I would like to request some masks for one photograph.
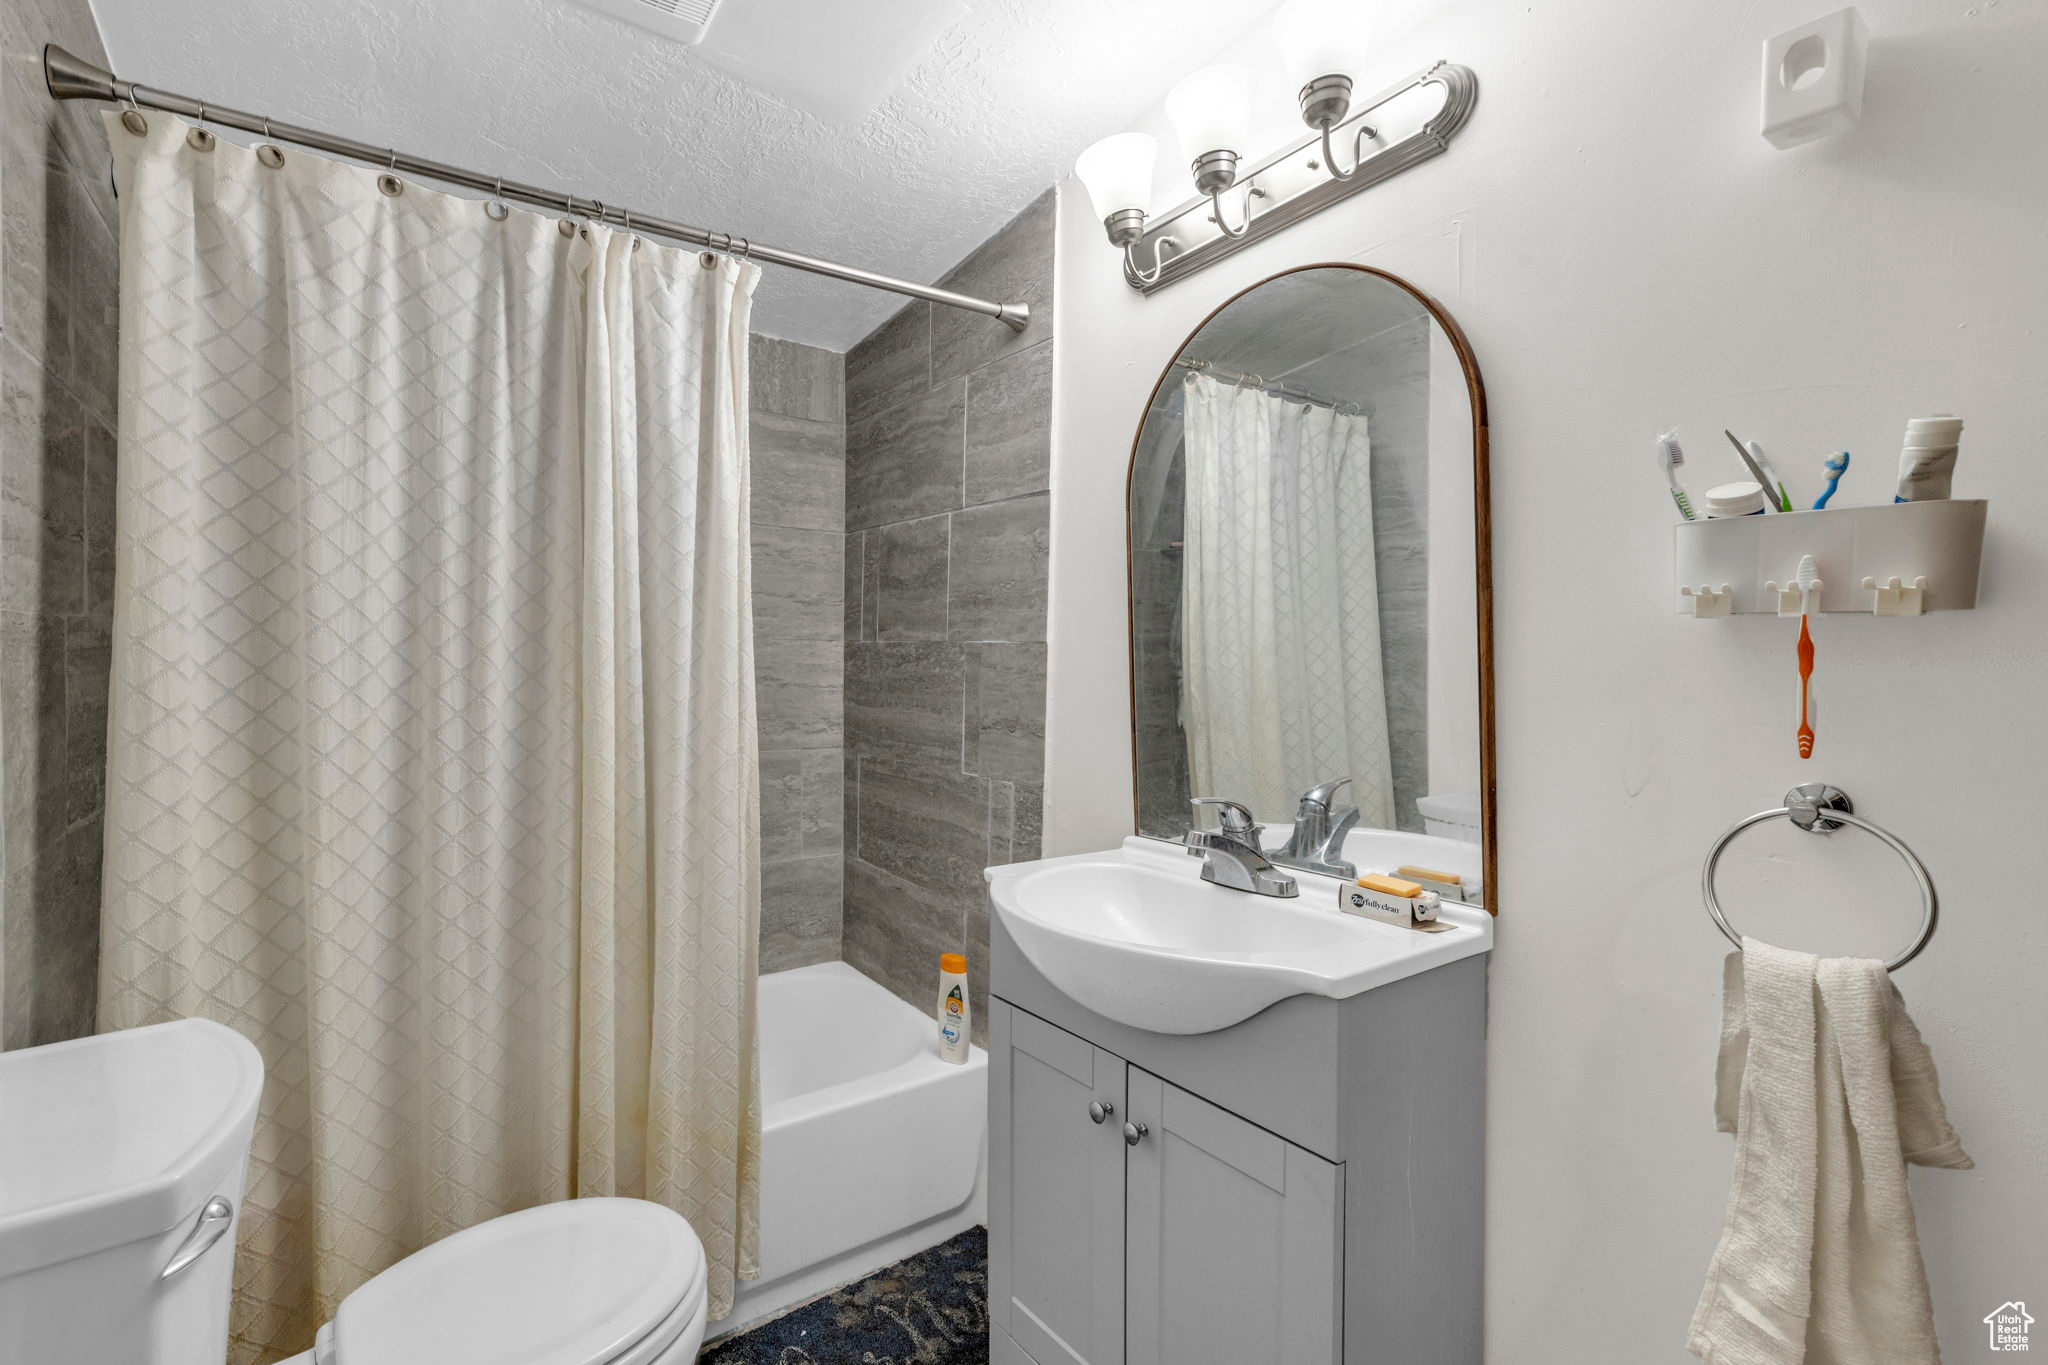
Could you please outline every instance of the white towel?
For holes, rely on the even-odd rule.
[[[1905,1163],[1966,1169],[1973,1165],[1945,1117],[1933,1061],[1881,962],[1859,959],[1819,959],[1746,939],[1743,952],[1728,957],[1715,1106],[1718,1129],[1736,1133],[1736,1161],[1725,1225],[1688,1333],[1688,1349],[1713,1365],[1939,1365],[1932,1308],[1907,1189]]]

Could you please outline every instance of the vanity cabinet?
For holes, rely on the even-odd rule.
[[[1127,1166],[1121,1127],[1127,1102],[1125,1061],[1035,1017],[992,1001],[990,1033],[992,1121],[1011,1137],[1002,1174],[991,1171],[991,1198],[1003,1200],[1005,1232],[1011,1254],[992,1267],[992,1301],[1004,1304],[1011,1337],[1040,1365],[1116,1365],[1124,1359],[1124,1267]]]
[[[1031,967],[997,922],[991,940],[990,1356],[995,1365],[1472,1365],[1480,1362],[1481,1144],[1485,959],[1468,959],[1343,1000],[1297,996],[1230,1028],[1203,1035],[1158,1035],[1105,1019],[1062,995]]]
[[[1130,1122],[1142,1126],[1138,1142],[1127,1149],[1125,1315],[1127,1365],[1161,1365],[1205,1359],[1334,1365],[1338,1360],[1343,1169],[1134,1066],[1127,1076]]]
[[[1006,1254],[992,1258],[991,1305],[1000,1305],[1011,1340],[1039,1365],[1165,1365],[1202,1359],[1337,1363],[1341,1282],[1342,1168],[1032,1015],[996,1000],[990,1031],[993,1121],[1007,1134],[1003,1168],[991,1172],[992,1228],[1001,1228]]]

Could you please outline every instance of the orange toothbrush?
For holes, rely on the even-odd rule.
[[[1809,723],[1808,712],[1809,685],[1814,663],[1814,647],[1809,631],[1806,617],[1802,615],[1800,636],[1798,643],[1798,657],[1801,682],[1800,709],[1800,723],[1797,734],[1799,755],[1803,760],[1812,756],[1815,740],[1815,733]]]
[[[1797,583],[1801,596],[1801,626],[1797,652],[1801,682],[1800,697],[1800,723],[1797,734],[1799,755],[1803,760],[1812,756],[1816,736],[1809,722],[1809,692],[1815,652],[1808,625],[1808,615],[1813,607],[1812,594],[1820,586],[1816,561],[1812,556],[1803,556],[1797,570]]]

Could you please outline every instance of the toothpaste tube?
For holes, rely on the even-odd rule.
[[[1948,499],[1951,495],[1952,479],[1963,421],[1946,413],[1909,421],[1901,457],[1895,502],[1915,502]]]

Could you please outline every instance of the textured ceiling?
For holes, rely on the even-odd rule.
[[[831,127],[706,65],[687,47],[563,0],[92,0],[115,68],[122,77],[513,179],[571,189],[591,197],[909,279],[931,282],[1067,170],[1082,146],[1129,123],[1272,5],[1265,0],[977,0],[860,124]],[[843,351],[896,309],[898,297],[771,267],[756,296],[755,330]],[[889,0],[845,0],[888,22]]]

